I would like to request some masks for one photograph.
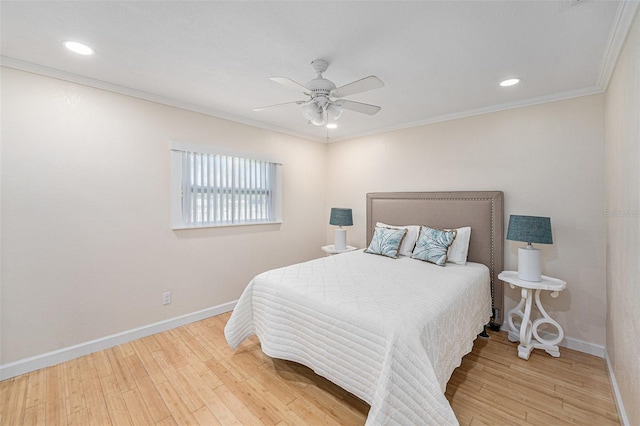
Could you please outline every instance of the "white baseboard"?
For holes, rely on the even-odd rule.
[[[559,346],[578,351],[584,353],[596,356],[601,358],[605,358],[605,347],[603,346],[573,338],[568,337],[564,337],[562,341],[559,344]],[[501,331],[509,332],[509,327],[508,322],[505,321],[501,327]],[[545,338],[545,334],[549,334],[541,330],[540,333],[540,337]]]
[[[610,359],[606,350],[605,351],[605,358],[612,387],[621,424],[624,426],[630,426],[630,422],[625,410],[623,402],[617,383],[612,365]]]
[[[233,310],[237,301],[233,301],[195,312],[122,332],[65,348],[5,364],[0,366],[0,381],[53,365],[109,348],[141,338],[224,313]]]
[[[559,346],[574,350],[602,358],[605,358],[606,351],[604,346],[584,341],[577,339],[565,337],[560,343]]]
[[[605,359],[618,411],[621,423],[624,426],[630,426],[629,420],[626,413],[617,383],[611,362],[605,347],[600,345],[595,344],[577,339],[569,338],[565,338],[560,342],[559,346],[565,347],[571,349],[599,357]],[[508,332],[508,323],[504,322],[501,327],[501,331]]]

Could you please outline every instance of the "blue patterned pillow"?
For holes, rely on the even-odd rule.
[[[411,257],[417,259],[427,261],[435,264],[439,266],[444,266],[447,259],[447,252],[449,247],[453,242],[456,236],[456,230],[443,230],[422,226],[420,233]]]
[[[376,227],[374,233],[373,237],[369,246],[364,252],[368,253],[381,255],[393,258],[397,258],[401,243],[407,232],[407,229],[395,229],[380,227]]]

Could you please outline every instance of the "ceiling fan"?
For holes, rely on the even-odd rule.
[[[283,105],[294,104],[302,106],[302,113],[309,123],[318,126],[326,125],[329,129],[337,127],[335,122],[342,114],[344,108],[349,110],[370,115],[376,114],[382,107],[343,99],[344,97],[383,87],[384,83],[377,77],[372,75],[339,87],[329,80],[324,78],[322,74],[327,70],[329,63],[322,59],[316,59],[310,63],[317,75],[313,80],[309,81],[306,85],[302,85],[286,77],[270,77],[271,80],[282,85],[298,90],[309,97],[309,99],[289,102],[257,108],[252,111],[261,111],[268,108],[279,107]]]

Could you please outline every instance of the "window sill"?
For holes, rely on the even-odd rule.
[[[226,224],[208,225],[176,226],[172,226],[172,230],[191,230],[195,229],[216,228],[221,228],[238,227],[249,226],[272,225],[277,225],[282,224],[282,221],[272,221],[270,222],[241,223]]]

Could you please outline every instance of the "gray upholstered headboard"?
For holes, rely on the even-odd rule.
[[[497,326],[503,322],[503,290],[501,281],[497,277],[503,267],[503,193],[499,191],[456,191],[454,192],[405,192],[371,193],[367,194],[367,244],[371,242],[376,222],[382,222],[394,225],[423,225],[440,228],[456,228],[466,226],[471,226],[471,236],[468,257],[468,261],[485,264],[490,270],[493,302],[495,317],[492,322]]]

